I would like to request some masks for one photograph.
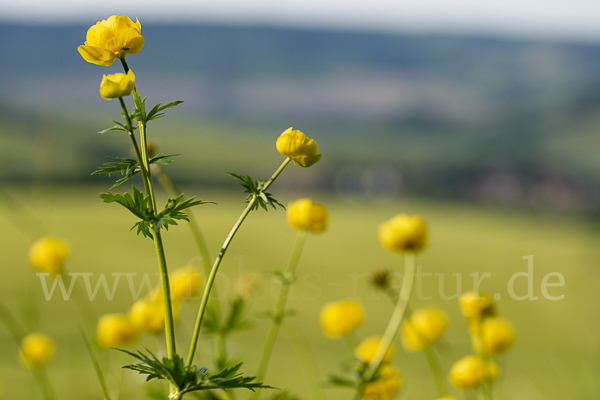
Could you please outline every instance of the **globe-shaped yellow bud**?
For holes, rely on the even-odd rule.
[[[370,363],[374,359],[377,352],[379,348],[382,338],[381,336],[372,336],[365,339],[359,344],[355,350],[355,356],[361,361],[365,363]],[[394,349],[393,345],[391,345],[384,354],[381,362],[390,362],[394,354]]]
[[[127,74],[119,73],[112,75],[103,75],[100,87],[100,96],[106,100],[127,96],[131,93],[135,86],[135,76],[132,70],[128,70]]]
[[[411,252],[419,252],[423,250],[427,244],[428,234],[428,230],[424,220],[419,216],[411,216],[404,214],[400,214],[385,222],[379,225],[378,234],[380,243],[386,248],[391,251],[400,253]]]
[[[303,198],[295,201],[290,204],[287,209],[287,217],[290,224],[293,228],[300,230],[308,231],[312,233],[318,233],[322,232],[327,228],[328,220],[328,215],[326,210],[322,204],[312,202],[312,200],[307,198]]]
[[[97,326],[97,339],[99,344],[104,347],[121,347],[133,342],[137,339],[137,331],[127,316],[128,315],[117,313],[107,314],[100,317]]]
[[[476,355],[468,355],[457,361],[452,366],[449,373],[449,379],[452,384],[459,388],[467,390],[475,388],[483,384],[493,384],[499,374],[500,370],[496,364],[490,361],[487,361]]]
[[[32,265],[35,269],[55,275],[60,273],[64,263],[69,254],[69,249],[67,243],[64,241],[55,237],[49,236],[38,240],[30,247],[29,254],[29,258]]]
[[[434,306],[418,309],[413,311],[409,319],[404,322],[402,329],[402,343],[404,348],[408,351],[419,351],[432,344],[443,334],[448,324],[448,318],[446,313]]]
[[[323,306],[320,315],[320,322],[323,330],[326,335],[332,338],[336,338],[347,334],[353,331],[359,326],[361,325],[364,319],[364,311],[362,305],[356,301],[346,300],[345,301],[331,302]]]
[[[476,352],[481,353],[489,357],[494,357],[502,353],[512,346],[515,338],[515,330],[513,324],[505,318],[493,317],[491,318],[486,318],[481,322],[479,330],[479,337],[475,337],[473,342]]]
[[[163,306],[162,295],[160,292],[159,295],[153,298],[148,297],[137,301],[133,304],[129,312],[129,318],[136,329],[148,333],[158,333],[164,330],[165,324],[165,315]],[[172,303],[173,318],[176,319],[180,309],[180,302],[174,299],[173,298]]]
[[[21,341],[21,345],[19,352],[20,359],[27,368],[34,368],[42,366],[52,359],[55,353],[56,347],[54,341],[48,336],[39,332],[35,332],[24,337]]]
[[[398,371],[393,367],[388,364],[382,364],[378,372],[378,376],[375,380],[364,385],[361,391],[361,398],[367,400],[391,400],[397,395],[401,388],[402,384],[402,379]]]
[[[309,167],[317,163],[322,157],[322,155],[318,153],[318,144],[312,139],[307,138],[305,134],[298,130],[294,130],[291,126],[279,136],[276,142],[276,147],[279,153],[287,157],[291,158],[295,165],[303,167]]]
[[[169,277],[170,283],[170,291],[173,299],[180,300],[197,296],[202,288],[203,279],[201,273],[196,267],[186,266],[177,269],[172,272]]]
[[[466,292],[461,295],[459,299],[459,307],[464,317],[469,321],[477,321],[485,317],[496,316],[496,309],[494,301],[489,295],[482,293],[477,293],[472,291],[470,292]]]

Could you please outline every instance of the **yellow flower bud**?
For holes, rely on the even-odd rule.
[[[99,21],[88,30],[85,43],[78,47],[78,51],[87,62],[103,66],[108,66],[112,65],[115,59],[123,57],[128,54],[136,54],[144,47],[144,39],[141,35],[141,25],[137,18],[135,24],[128,16],[118,16],[114,15],[105,20]]]
[[[362,324],[364,317],[364,311],[362,307],[357,301],[347,300],[343,301],[327,303],[322,309],[320,315],[320,323],[325,334],[332,338],[336,338],[349,333],[353,331]]]
[[[464,357],[453,364],[449,373],[449,379],[452,384],[459,388],[467,390],[476,388],[478,386],[484,383],[489,384],[493,384],[500,372],[499,367],[494,363],[490,361],[485,361],[480,356],[470,355]]]
[[[31,247],[29,251],[29,259],[34,268],[54,275],[59,274],[65,261],[69,254],[69,249],[67,243],[55,237],[50,236],[37,240]]]
[[[419,351],[432,344],[443,334],[448,324],[448,318],[445,312],[435,307],[431,307],[415,310],[410,317],[403,325],[402,332],[402,343],[404,348],[408,351]]]
[[[127,316],[124,314],[114,313],[116,314],[105,314],[99,319],[97,327],[97,339],[100,345],[106,347],[119,347],[131,343],[137,339],[137,333],[133,325]]]
[[[456,398],[452,396],[446,396],[442,397],[437,399],[438,400],[456,400]]]
[[[148,333],[158,333],[164,330],[165,324],[165,317],[162,299],[162,294],[153,298],[146,298],[136,301],[132,306],[129,313],[129,317],[134,327],[139,330]],[[172,301],[173,318],[176,319],[178,315],[180,307],[179,301],[173,300]]]
[[[360,360],[365,363],[370,363],[374,358],[380,345],[382,338],[381,336],[372,336],[363,340],[355,350],[355,356]],[[394,348],[392,344],[385,353],[383,357],[382,362],[387,362],[391,361],[394,353]]]
[[[201,291],[203,280],[200,271],[196,268],[189,266],[187,266],[177,269],[170,274],[170,288],[172,299],[181,300],[185,298],[190,298],[195,296]]]
[[[287,215],[290,225],[296,229],[308,231],[314,233],[318,233],[322,232],[327,228],[328,220],[328,215],[326,209],[321,204],[312,202],[309,198],[303,198],[295,201],[288,206],[287,211]]]
[[[386,248],[391,251],[400,253],[409,252],[419,252],[423,250],[427,243],[428,235],[428,229],[423,219],[419,216],[409,216],[405,214],[400,214],[385,222],[379,225],[378,234],[380,243]]]
[[[482,318],[496,315],[496,310],[494,302],[492,298],[486,294],[471,292],[466,292],[461,295],[459,299],[459,306],[463,315],[469,321],[476,321]]]
[[[515,332],[513,324],[509,321],[503,318],[492,317],[484,319],[480,325],[479,337],[475,337],[473,342],[474,346],[474,350],[478,353],[482,353],[489,357],[493,357],[505,351],[512,346],[515,336]]]
[[[100,94],[102,98],[109,100],[129,95],[135,87],[135,77],[131,69],[127,74],[119,73],[112,75],[104,75],[100,87]]]
[[[32,333],[24,337],[21,341],[21,346],[19,350],[19,355],[22,362],[27,368],[34,368],[42,366],[52,359],[56,349],[54,341],[46,335],[37,331],[36,333]]]
[[[293,130],[291,126],[279,136],[276,143],[276,147],[279,153],[292,159],[295,165],[303,167],[309,167],[317,163],[321,159],[322,155],[318,153],[318,145],[314,140],[308,139],[304,133],[298,130]]]
[[[361,392],[362,399],[369,400],[391,400],[397,395],[402,385],[402,380],[398,371],[388,364],[382,364],[379,370],[377,379],[364,385]]]

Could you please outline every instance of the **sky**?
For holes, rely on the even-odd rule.
[[[332,29],[352,29],[410,33],[473,34],[519,38],[572,40],[600,43],[600,1],[596,0],[363,0],[312,0],[292,1],[270,0],[105,0],[97,2],[82,0],[1,0],[0,5],[0,21],[31,24],[43,23],[94,22],[114,14],[137,17],[145,23],[162,21],[173,23],[194,21],[234,24],[255,24],[296,27],[312,27]]]

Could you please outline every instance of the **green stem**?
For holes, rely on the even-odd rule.
[[[92,361],[94,369],[98,378],[104,394],[105,400],[111,400],[110,392],[107,385],[106,381],[99,362],[91,343],[88,338],[84,331],[83,327],[80,326],[80,332],[84,342],[89,355]]]
[[[275,307],[269,329],[264,343],[256,376],[257,381],[261,382],[265,375],[278,332],[281,325],[285,317],[285,308],[290,287],[295,277],[294,275],[307,236],[307,232],[298,230],[297,234],[290,258],[283,274]],[[257,398],[259,391],[252,397]]]
[[[171,301],[169,279],[164,248],[160,232],[152,226],[151,231],[154,240],[157,257],[159,265],[161,290],[163,294],[163,305],[165,313],[165,331],[167,351],[168,358],[171,358],[176,352],[176,347],[174,329],[174,320]]]
[[[422,350],[426,358],[434,379],[438,393],[439,397],[443,397],[447,396],[447,389],[444,376],[438,359],[432,347],[433,346],[427,346]]]
[[[317,364],[304,336],[301,334],[299,329],[295,326],[285,325],[284,331],[288,339],[293,346],[296,354],[304,372],[307,385],[312,399],[315,400],[325,400],[325,395],[323,389],[323,385],[320,384],[321,380]]]
[[[34,375],[39,384],[42,389],[45,400],[55,400],[56,398],[45,369],[42,367],[37,367],[32,369]]]
[[[369,364],[365,372],[366,381],[370,381],[373,377],[381,364],[385,354],[390,347],[403,321],[407,311],[415,278],[415,255],[411,252],[407,252],[404,257],[405,261],[403,281],[399,297],[389,322],[376,353],[374,357]]]
[[[219,267],[228,248],[236,233],[247,216],[253,208],[258,198],[256,194],[250,201],[232,228],[224,242],[214,262],[207,280],[198,313],[191,342],[187,363],[188,368],[192,365],[199,337],[202,322],[208,301]],[[263,194],[267,189],[273,183],[289,163],[292,159],[288,157],[266,183],[262,190]]]

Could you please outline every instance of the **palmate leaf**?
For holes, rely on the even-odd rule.
[[[178,225],[176,220],[184,220],[189,222],[189,217],[182,211],[188,208],[201,204],[207,203],[200,200],[196,200],[194,197],[183,201],[183,193],[174,199],[169,199],[165,207],[152,221],[156,229],[164,228],[168,230],[169,225]]]
[[[122,367],[128,369],[147,375],[146,380],[163,379],[168,381],[175,386],[180,394],[201,390],[216,389],[224,389],[245,388],[251,390],[259,388],[272,388],[259,382],[254,382],[255,377],[249,376],[245,376],[239,372],[242,362],[228,367],[215,374],[210,374],[206,368],[199,368],[196,366],[186,366],[183,360],[179,355],[175,354],[172,358],[164,357],[160,360],[150,351],[146,349],[147,354],[141,351],[133,352],[121,349],[117,349],[139,360],[137,364],[129,364]]]
[[[109,192],[103,193],[99,193],[104,202],[109,203],[116,202],[129,210],[133,214],[140,219],[131,229],[137,228],[137,234],[141,233],[146,237],[152,237],[149,229],[152,218],[151,200],[149,196],[144,197],[144,195],[132,184],[132,190],[133,196],[128,193],[122,194],[114,194]]]
[[[264,191],[265,189],[265,185],[267,181],[261,180],[253,180],[249,175],[243,176],[232,173],[225,173],[239,181],[238,183],[245,189],[243,193],[250,193],[246,198],[246,203],[250,203],[254,198],[256,200],[251,209],[251,211],[257,210],[259,206],[268,212],[267,206],[271,205],[275,210],[277,205],[284,209],[286,208],[269,193]]]
[[[124,176],[115,182],[116,183],[108,189],[110,190],[124,183],[141,172],[139,167],[139,163],[137,160],[129,158],[113,157],[106,157],[114,161],[113,162],[103,163],[104,167],[101,167],[90,175],[102,174],[106,173],[109,177],[115,173],[120,173]],[[163,155],[161,153],[149,159],[149,164],[154,164],[167,165],[172,162],[171,158],[179,155],[180,154],[168,155]]]

